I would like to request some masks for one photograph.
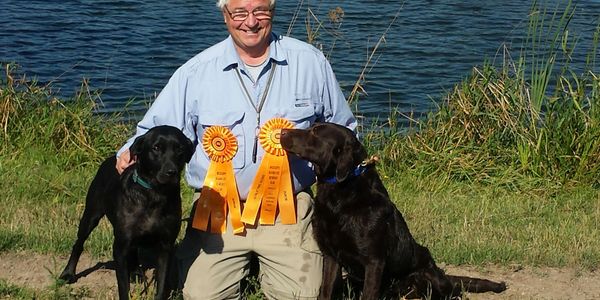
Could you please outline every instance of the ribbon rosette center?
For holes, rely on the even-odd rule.
[[[202,144],[204,150],[212,161],[216,161],[223,162],[232,160],[237,151],[238,147],[236,138],[228,128],[221,126],[210,126],[205,132],[202,139]]]
[[[220,137],[215,137],[211,142],[212,146],[214,150],[222,152],[225,149],[226,145],[225,141]]]

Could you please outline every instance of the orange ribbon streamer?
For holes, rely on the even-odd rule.
[[[280,139],[281,128],[293,128],[293,125],[287,120],[280,118],[276,118],[270,120],[261,127],[259,134],[259,142],[265,151],[265,155],[262,160],[248,195],[242,216],[242,222],[249,224],[255,224],[256,218],[260,206],[260,224],[274,224],[278,207],[282,224],[295,224],[296,220],[295,207],[293,197],[292,182],[288,159],[286,151],[281,148]]]
[[[233,157],[237,151],[237,141],[235,137],[228,128],[221,126],[211,126],[205,132],[202,138],[202,145],[204,150],[210,158],[210,162],[194,215],[192,226],[197,229],[207,231],[208,224],[210,219],[210,232],[217,233],[226,233],[226,228],[227,211],[229,208],[231,223],[235,234],[244,232],[244,225],[241,221],[240,203],[232,162]]]

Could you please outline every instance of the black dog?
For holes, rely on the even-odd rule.
[[[109,157],[101,165],[88,190],[85,208],[78,228],[77,239],[74,245],[67,265],[59,277],[70,283],[76,281],[75,272],[78,261],[83,249],[83,244],[105,214],[114,228],[113,258],[116,264],[116,274],[120,299],[128,299],[130,273],[136,270],[138,265],[137,252],[139,246],[155,248],[157,254],[156,283],[156,292],[155,299],[163,299],[168,297],[165,284],[169,258],[180,229],[181,219],[180,175],[186,163],[190,160],[194,150],[192,142],[177,128],[169,126],[157,126],[136,139],[130,148],[131,157],[137,161],[120,175],[116,169],[116,156]]]
[[[471,292],[503,292],[506,288],[505,284],[482,279],[446,275],[435,263],[428,249],[420,245],[414,240],[404,219],[390,199],[372,162],[367,159],[367,153],[352,131],[340,125],[326,123],[313,125],[309,130],[290,129],[281,131],[281,144],[285,150],[313,163],[317,177],[317,192],[312,223],[315,237],[324,257],[323,279],[319,299],[330,299],[341,274],[341,267],[345,268],[351,277],[363,280],[361,299],[377,299],[387,287],[392,287],[393,294],[411,297],[422,297],[429,296],[433,299],[449,298],[460,295],[462,289]]]

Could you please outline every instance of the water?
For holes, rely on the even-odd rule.
[[[70,97],[78,90],[83,78],[89,79],[91,88],[102,90],[101,99],[104,111],[120,110],[133,99],[133,109],[143,109],[142,100],[150,100],[159,92],[175,69],[192,56],[227,36],[222,16],[212,1],[190,0],[36,0],[30,1],[0,0],[0,62],[17,62],[28,76],[34,76],[42,83],[52,82],[53,89],[61,96]],[[304,1],[299,17],[291,29],[291,36],[306,40],[305,19],[308,5],[328,28],[327,12],[337,6],[343,9],[344,17],[335,39],[329,30],[320,29],[319,41],[330,60],[345,93],[349,93],[367,60],[367,56],[388,27],[385,42],[378,49],[371,67],[367,69],[366,82],[363,86],[367,93],[359,99],[359,111],[369,119],[386,118],[392,107],[406,113],[422,114],[432,110],[443,94],[468,75],[473,66],[481,65],[485,60],[501,60],[503,44],[512,50],[516,57],[526,32],[530,2],[519,0],[481,0],[477,1],[417,0],[403,1],[393,0],[356,0],[326,1]],[[579,36],[580,53],[585,52],[600,17],[600,1],[596,0],[576,1],[577,12],[571,24],[571,32]],[[274,30],[283,35],[287,32],[298,2],[279,0]],[[550,12],[567,0],[547,1]],[[576,65],[582,69],[584,54],[580,54]]]

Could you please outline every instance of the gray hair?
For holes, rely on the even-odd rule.
[[[217,0],[217,1],[216,5],[221,9],[223,9],[225,5],[227,5],[229,2],[229,0]],[[275,1],[277,0],[270,0],[270,7],[273,8],[275,7]]]

